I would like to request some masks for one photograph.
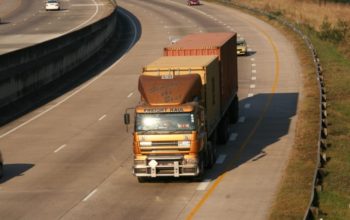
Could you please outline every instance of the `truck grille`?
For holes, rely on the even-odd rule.
[[[190,150],[190,147],[179,146],[178,143],[178,141],[153,141],[151,145],[149,146],[140,146],[141,152],[144,153],[155,153],[170,152],[168,151],[175,152],[185,152]]]

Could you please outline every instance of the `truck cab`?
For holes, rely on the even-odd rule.
[[[202,172],[204,164],[199,164],[204,162],[202,158],[198,158],[198,152],[202,151],[206,142],[204,113],[202,108],[194,102],[178,106],[164,106],[160,107],[138,106],[136,109],[134,141],[134,153],[135,157],[133,169],[134,175],[141,177],[174,176],[174,177],[187,176],[197,176]]]
[[[213,165],[215,156],[210,144],[208,146],[206,117],[205,109],[201,100],[202,88],[201,77],[197,74],[189,74],[191,75],[173,76],[151,76],[141,75],[139,79],[139,90],[142,98],[140,104],[135,107],[134,114],[134,120],[133,147],[134,157],[133,174],[139,178],[137,179],[141,182],[148,178],[169,176],[173,177],[192,176],[201,176],[205,168]],[[130,123],[130,117],[127,112],[124,117],[126,126]]]

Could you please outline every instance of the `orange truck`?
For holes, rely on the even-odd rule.
[[[237,120],[238,114],[237,82],[227,82],[237,80],[236,34],[232,33],[208,33],[206,34],[192,35],[185,37],[176,43],[164,49],[165,56],[161,57],[143,68],[143,71],[139,78],[139,89],[141,101],[134,109],[134,122],[133,143],[134,159],[133,172],[140,182],[150,178],[165,176],[179,177],[186,176],[202,176],[206,168],[210,168],[215,163],[216,155],[216,147],[218,143],[225,143],[228,138],[228,126]],[[126,125],[130,124],[130,115],[127,110],[124,116],[124,121]],[[194,39],[197,43],[202,40],[203,44],[189,44],[187,39]]]

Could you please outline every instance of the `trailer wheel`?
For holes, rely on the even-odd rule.
[[[227,142],[229,135],[229,130],[228,132],[229,124],[229,119],[227,115],[226,113],[226,115],[219,124],[218,131],[218,144],[225,144]]]
[[[198,182],[202,181],[204,176],[205,168],[206,161],[205,160],[205,156],[203,152],[201,152],[199,158],[198,166],[199,170],[199,174],[198,175],[194,177],[194,180]]]
[[[139,183],[143,183],[147,182],[147,178],[145,177],[137,177],[137,179]]]
[[[239,104],[237,94],[234,99],[229,108],[229,113],[230,123],[234,123],[233,124],[237,122],[238,121],[239,113]]]
[[[4,173],[3,168],[3,164],[0,164],[0,178],[2,178]]]
[[[212,168],[215,162],[216,158],[216,149],[214,145],[210,142],[208,142],[207,145],[207,166],[205,167],[210,168]]]

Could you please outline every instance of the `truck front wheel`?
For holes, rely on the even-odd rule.
[[[205,155],[203,151],[202,151],[199,156],[198,167],[199,171],[198,175],[194,177],[194,180],[198,182],[202,181],[203,177],[204,177],[205,167],[206,162],[205,159]]]
[[[228,112],[230,120],[230,123],[234,123],[233,124],[237,122],[238,121],[239,113],[239,103],[237,95],[236,95],[229,108]]]
[[[229,123],[228,114],[226,114],[226,115],[219,124],[218,131],[218,144],[225,144],[227,142],[229,135],[229,130],[228,132],[229,127]]]
[[[210,142],[208,142],[207,145],[207,166],[205,167],[209,168],[212,168],[216,160],[216,150],[215,145],[214,145]]]
[[[3,170],[3,164],[0,164],[0,178],[4,177],[3,176],[4,171]]]
[[[143,183],[147,182],[147,179],[149,178],[145,177],[137,177],[139,183]]]

